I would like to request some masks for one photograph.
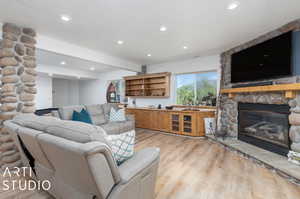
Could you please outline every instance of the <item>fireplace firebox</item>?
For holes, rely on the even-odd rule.
[[[289,131],[290,127],[288,117],[290,113],[288,105],[267,104],[245,103],[238,103],[238,139],[257,146],[270,151],[286,156],[290,148]]]

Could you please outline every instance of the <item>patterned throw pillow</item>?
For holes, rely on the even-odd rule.
[[[108,135],[107,134],[106,139],[110,145],[113,155],[114,158],[117,164],[118,165],[122,164],[122,163],[130,158],[134,155],[134,151],[135,135],[135,131],[133,130],[117,135]]]
[[[125,110],[123,109],[116,110],[116,109],[112,107],[110,111],[110,119],[108,120],[113,121],[124,121],[126,120],[125,115]]]

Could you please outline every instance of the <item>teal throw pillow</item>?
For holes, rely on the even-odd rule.
[[[81,121],[81,116],[79,112],[75,111],[73,111],[72,118],[73,121]]]
[[[92,124],[92,121],[90,116],[88,112],[84,109],[82,109],[82,111],[80,113],[76,111],[73,111],[72,120],[74,121],[78,121],[87,123]]]
[[[80,113],[82,121],[86,123],[92,124],[92,120],[89,113],[84,109],[82,109],[82,111]]]

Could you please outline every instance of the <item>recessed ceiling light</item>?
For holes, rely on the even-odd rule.
[[[183,49],[188,49],[188,47],[187,46],[183,46]]]
[[[227,7],[228,10],[235,10],[240,4],[240,2],[238,1],[234,1],[230,3]]]
[[[73,19],[68,15],[61,15],[61,20],[67,22],[71,21]]]
[[[93,71],[96,69],[93,67],[91,67],[90,70]]]
[[[167,29],[167,27],[163,26],[161,26],[160,29],[161,32],[165,32]]]
[[[148,58],[149,57],[153,56],[151,54],[147,54]]]
[[[124,43],[122,40],[118,40],[117,42],[120,46],[121,45]]]
[[[51,77],[54,75],[51,73],[47,74]]]
[[[61,65],[65,65],[67,63],[65,61],[61,61],[60,63]]]

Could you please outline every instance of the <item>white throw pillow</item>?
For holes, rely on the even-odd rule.
[[[133,130],[117,135],[108,135],[105,137],[110,146],[114,157],[117,164],[119,165],[133,156],[134,154],[135,134],[135,130]]]
[[[124,121],[126,120],[125,115],[125,111],[124,109],[120,109],[116,110],[116,109],[112,107],[110,111],[110,118],[109,120],[113,122],[116,121]]]

